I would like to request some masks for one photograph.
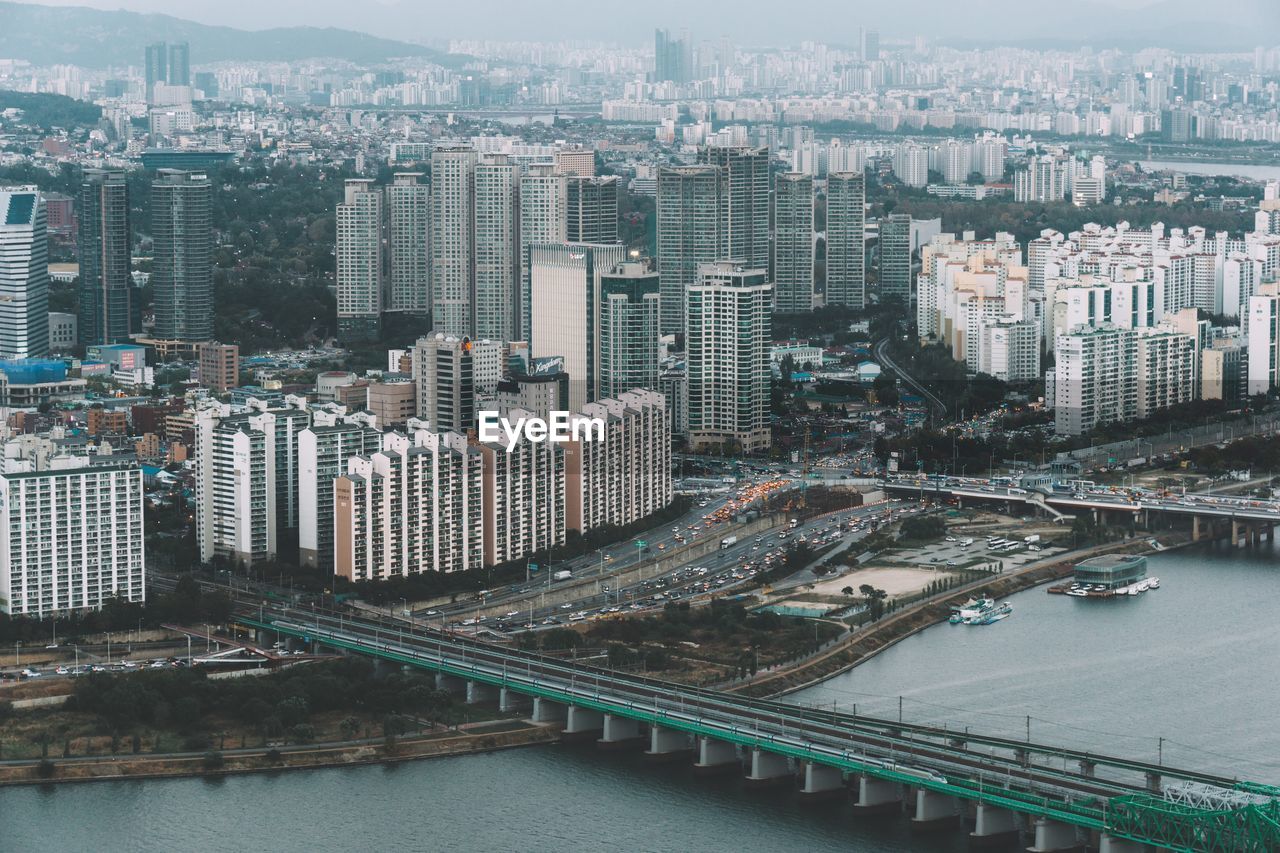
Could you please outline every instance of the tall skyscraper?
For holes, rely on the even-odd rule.
[[[597,392],[599,397],[613,397],[633,389],[658,390],[659,364],[659,337],[660,293],[659,276],[648,263],[641,261],[627,261],[601,276],[599,323],[599,385]]]
[[[475,281],[474,209],[477,154],[469,145],[441,145],[431,155],[431,214],[430,218],[432,323],[436,330],[456,336],[470,335],[473,324],[472,311]]]
[[[140,330],[141,307],[132,281],[130,256],[131,244],[128,191],[124,171],[113,169],[85,169],[79,199],[78,240],[80,271],[78,331],[82,345],[128,342],[130,333]]]
[[[370,179],[347,179],[344,200],[337,207],[337,248],[336,267],[338,335],[342,341],[376,340],[380,333],[383,277],[382,228],[382,194],[376,191]]]
[[[809,174],[787,173],[778,177],[775,199],[775,237],[773,251],[773,271],[776,303],[775,310],[784,313],[806,313],[812,310],[814,291],[813,223],[814,208],[813,179]]]
[[[155,307],[155,338],[168,341],[200,342],[212,340],[214,311],[212,266],[211,183],[204,173],[162,169],[152,185],[151,197],[154,258],[152,279]]]
[[[679,38],[673,38],[670,30],[659,29],[655,31],[655,61],[654,82],[674,82],[678,83],[689,82],[693,77],[693,67],[692,44],[687,32],[683,32]]]
[[[299,560],[303,566],[332,568],[334,561],[334,480],[346,473],[349,457],[375,453],[381,450],[383,433],[373,425],[373,419],[368,413],[360,412],[349,416],[335,417],[326,413],[317,413],[314,424],[299,434],[300,503],[299,508]]]
[[[189,54],[189,46],[187,42],[181,42],[168,45],[167,82],[173,86],[189,86],[191,82]]]
[[[564,361],[564,370],[569,376],[569,407],[575,411],[598,397],[601,278],[624,260],[624,248],[619,244],[564,244],[531,247],[532,334],[530,340],[530,350],[534,359],[560,355]]]
[[[519,294],[517,332],[518,339],[528,341],[530,337],[530,280],[529,249],[531,245],[564,243],[567,239],[566,190],[566,178],[548,165],[531,167],[521,178],[519,196],[520,218],[519,226],[520,238],[519,244],[521,285]]]
[[[722,253],[717,259],[732,259],[756,268],[767,269],[770,261],[770,192],[769,147],[708,146],[699,151],[699,161],[720,167],[724,172],[723,213],[721,219],[723,224]]]
[[[874,61],[880,59],[879,36],[878,30],[866,30],[865,28],[861,30],[861,55],[864,62]]]
[[[417,387],[417,418],[427,421],[432,430],[464,433],[475,428],[477,413],[477,397],[494,393],[503,371],[503,347],[497,342],[436,332],[419,338],[412,351],[413,377]]]
[[[836,172],[828,175],[827,189],[826,254],[826,305],[840,304],[860,310],[865,307],[865,178],[864,172]]]
[[[50,348],[48,298],[48,243],[45,205],[36,186],[0,189],[0,358],[29,358],[47,355]]]
[[[895,297],[905,305],[909,305],[911,298],[911,216],[907,214],[889,214],[880,223],[879,247],[880,265],[879,291],[881,302]]]
[[[387,311],[427,315],[430,310],[430,270],[429,231],[430,193],[428,185],[420,181],[423,173],[396,173],[391,184],[385,190],[387,214],[388,272]]]
[[[771,445],[769,414],[770,390],[769,344],[771,331],[770,313],[773,295],[765,270],[748,268],[725,261],[700,266],[699,281],[688,289],[688,341],[687,345],[689,441],[691,448],[728,447],[743,454],[767,450]]]
[[[662,168],[658,172],[657,211],[657,249],[661,291],[661,330],[663,334],[684,334],[686,290],[698,280],[698,265],[712,262],[724,256],[722,249],[725,181],[722,169],[709,165]]]
[[[474,196],[475,218],[474,245],[475,257],[474,292],[471,334],[475,337],[507,342],[514,338],[517,283],[519,278],[517,181],[519,168],[503,155],[494,155],[477,164],[474,174]]]
[[[619,183],[617,176],[591,177],[570,176],[567,180],[567,232],[566,241],[573,243],[613,243],[618,241],[618,205]]]
[[[155,84],[160,83],[168,82],[168,54],[167,45],[163,42],[147,45],[145,52],[145,78],[146,88],[145,93],[148,101],[152,100]]]

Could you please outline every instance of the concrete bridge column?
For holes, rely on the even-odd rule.
[[[476,681],[466,681],[466,704],[480,704],[495,701],[498,697],[498,688],[488,684]]]
[[[645,759],[656,762],[668,762],[676,760],[692,751],[690,736],[685,732],[656,725],[650,727],[650,748],[644,753]]]
[[[438,672],[435,677],[437,689],[446,691],[452,693],[465,693],[467,690],[467,682],[461,677]]]
[[[809,802],[843,798],[845,794],[843,775],[841,769],[811,762],[803,762],[803,785],[800,792],[803,801]]]
[[[601,712],[579,706],[570,705],[568,709],[566,723],[563,733],[564,736],[570,739],[585,739],[598,732],[602,732],[604,724],[604,716]]]
[[[1082,759],[1078,761],[1079,773],[1084,776],[1091,778],[1095,777],[1096,769],[1096,763],[1087,759]]]
[[[597,742],[598,747],[605,750],[621,750],[640,746],[644,743],[640,733],[640,721],[611,714],[605,714],[603,721],[603,735]]]
[[[1147,845],[1135,841],[1113,837],[1104,833],[1100,836],[1099,853],[1145,853],[1152,848]]]
[[[923,788],[916,788],[916,808],[911,825],[913,830],[924,831],[954,827],[958,823],[959,803],[954,797]]]
[[[864,814],[892,813],[899,809],[902,801],[902,788],[897,782],[864,775],[859,778],[858,799],[854,807],[857,812]]]
[[[1198,542],[1201,538],[1202,535],[1201,530],[1201,520],[1199,515],[1193,515],[1192,520],[1192,542]]]
[[[1234,518],[1231,521],[1231,545],[1234,547],[1242,547],[1246,544],[1245,531],[1244,526]]]
[[[789,761],[786,756],[773,753],[755,747],[751,753],[751,759],[750,770],[745,779],[747,787],[760,788],[771,787],[783,785],[794,777]]]
[[[700,737],[698,741],[698,759],[694,766],[695,773],[701,775],[711,775],[726,772],[740,766],[741,762],[735,745],[725,741],[721,741],[708,737]]]
[[[976,807],[975,828],[970,834],[970,849],[984,849],[998,847],[1004,847],[1017,840],[1020,835],[1020,824],[1019,817],[1015,812],[979,802]]]
[[[1148,790],[1154,793],[1160,793],[1162,780],[1161,774],[1149,770],[1146,774],[1146,781]]]
[[[528,704],[528,697],[521,694],[506,687],[502,687],[499,692],[499,711],[505,713],[513,712],[519,710]]]
[[[1074,826],[1057,821],[1042,818],[1036,820],[1034,826],[1034,843],[1032,847],[1027,848],[1028,853],[1051,853],[1055,851],[1075,851],[1083,848]]]
[[[567,710],[565,705],[535,696],[533,703],[533,722],[546,723],[562,722],[566,720]]]

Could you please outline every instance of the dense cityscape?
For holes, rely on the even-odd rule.
[[[1165,35],[969,36],[860,14],[794,43],[672,23],[613,40],[484,37],[369,21],[369,31],[255,25],[209,9],[183,16],[0,2],[0,271],[0,802],[22,812],[12,849],[74,849],[99,843],[83,826],[43,834],[57,813],[113,809],[117,781],[18,800],[64,780],[136,779],[197,822],[127,832],[100,849],[294,849],[593,848],[603,827],[585,816],[530,833],[540,799],[478,831],[463,818],[554,774],[559,797],[596,797],[579,777],[606,772],[657,810],[699,800],[684,830],[625,817],[621,849],[835,849],[838,838],[866,850],[1034,849],[1262,851],[1280,849],[1280,763],[1257,710],[1280,697],[1243,675],[1269,631],[1280,508],[1280,22],[1266,5],[1232,2],[1229,29],[1198,34],[1175,2],[1127,0],[1115,14],[1159,17]],[[403,840],[344,810],[348,830],[322,842],[298,781],[427,757],[399,770],[441,795],[438,836]],[[184,777],[228,776],[220,808]],[[744,820],[772,825],[740,846],[723,835]],[[277,826],[255,803],[279,798],[297,813]],[[1198,681],[1172,698],[1181,660]],[[391,804],[404,794],[362,775]]]

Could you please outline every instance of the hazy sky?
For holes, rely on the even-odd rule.
[[[340,27],[410,41],[457,38],[531,39],[595,38],[633,44],[650,41],[655,26],[689,29],[696,38],[730,37],[743,44],[794,43],[809,37],[836,44],[855,44],[859,25],[880,29],[884,39],[917,35],[990,40],[1077,36],[1084,42],[1096,34],[1135,34],[1150,26],[1153,36],[1177,22],[1184,33],[1196,31],[1185,24],[1200,21],[1255,27],[1256,34],[1280,24],[1280,0],[1076,0],[1058,5],[1020,0],[803,0],[799,4],[766,0],[600,0],[570,3],[559,0],[491,0],[469,3],[456,0],[144,0],[43,0],[42,5],[72,5],[162,13],[206,23],[249,29],[300,25]]]

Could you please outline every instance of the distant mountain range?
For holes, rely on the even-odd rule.
[[[192,64],[228,60],[259,61],[291,61],[315,57],[338,58],[360,63],[374,63],[394,57],[425,57],[444,64],[456,64],[462,59],[426,47],[336,28],[292,27],[252,31],[206,25],[166,15],[99,10],[82,7],[54,7],[0,1],[0,57],[22,59],[38,64],[69,63],[93,69],[128,64],[143,65],[145,46],[155,41],[189,42]]]

